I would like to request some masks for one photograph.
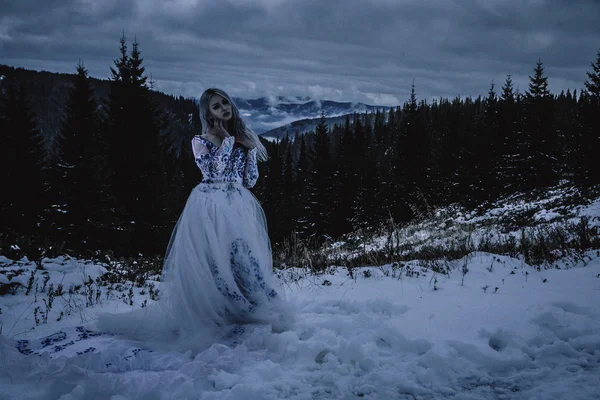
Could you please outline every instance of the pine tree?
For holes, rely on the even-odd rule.
[[[600,152],[600,50],[598,50],[596,62],[591,63],[592,71],[587,72],[587,80],[585,81],[586,93],[583,97],[585,101],[582,112],[582,131],[578,153],[574,155],[581,158],[581,165],[576,176],[577,182],[586,187],[591,185],[600,183],[600,162],[598,162],[598,155]]]
[[[331,143],[329,135],[329,131],[324,112],[322,111],[320,120],[315,131],[314,142],[310,153],[310,158],[312,166],[310,177],[311,186],[313,190],[310,196],[310,215],[311,227],[310,232],[316,237],[319,242],[331,236],[332,220],[332,205],[333,197],[331,192],[332,188],[332,180]]]
[[[397,148],[394,142],[396,135],[396,122],[397,117],[393,107],[389,109],[387,121],[383,127],[384,133],[379,136],[384,138],[379,142],[381,143],[377,157],[377,166],[380,176],[380,194],[382,202],[382,211],[383,219],[386,220],[393,216],[393,212],[397,207],[396,199],[394,196],[394,176],[397,167],[394,161],[398,160],[395,154]]]
[[[351,147],[347,148],[348,154],[348,169],[349,189],[351,211],[348,217],[351,222],[353,232],[363,227],[362,223],[364,215],[369,211],[365,209],[365,202],[362,197],[363,190],[367,185],[366,169],[368,165],[367,162],[366,153],[368,146],[367,130],[365,124],[360,114],[354,114],[352,126],[352,136]]]
[[[361,157],[360,169],[358,174],[360,185],[355,198],[354,207],[353,223],[354,229],[361,229],[365,231],[370,231],[379,226],[386,212],[385,204],[381,197],[380,174],[377,162],[377,148],[374,142],[375,138],[371,129],[371,124],[366,115],[363,125],[362,123],[364,135],[361,139],[364,144],[360,147]]]
[[[566,93],[563,92],[557,97],[555,110],[556,120],[556,127],[559,134],[559,164],[562,178],[567,178],[572,181],[582,158],[576,148],[580,141],[582,134],[582,130],[579,124],[578,116],[580,115],[576,91],[572,94],[568,89]]]
[[[524,138],[521,127],[521,118],[519,98],[515,92],[510,73],[508,74],[502,89],[502,93],[499,102],[499,116],[498,120],[500,133],[499,152],[500,160],[498,164],[497,175],[501,187],[500,190],[502,194],[511,194],[525,189],[525,177],[521,171],[525,168],[524,149],[525,145]]]
[[[148,78],[144,75],[145,71],[145,67],[142,65],[143,61],[139,48],[139,44],[136,38],[132,44],[132,48],[131,55],[128,61],[128,70],[133,87],[137,88],[141,88],[148,89],[147,82]]]
[[[434,178],[435,190],[432,191],[436,204],[447,204],[462,200],[459,190],[460,180],[466,180],[461,169],[463,165],[461,158],[464,154],[464,141],[460,136],[465,134],[463,127],[465,117],[463,114],[463,103],[459,97],[452,100],[441,100],[438,106],[435,110],[437,117],[431,128],[435,138],[432,150],[434,157]]]
[[[44,188],[41,167],[41,141],[24,83],[8,78],[7,91],[0,106],[3,128],[0,138],[0,148],[6,149],[2,157],[1,169],[3,186],[0,202],[0,218],[3,228],[8,232],[18,233],[27,235],[37,233],[35,227],[39,226],[42,209],[49,204],[44,204]]]
[[[457,202],[463,203],[465,196],[472,195],[473,191],[471,187],[474,179],[472,175],[472,156],[473,152],[472,147],[474,136],[473,130],[469,123],[469,114],[472,103],[470,98],[462,100],[457,96],[449,105],[448,117],[449,121],[443,143],[445,165],[443,174],[448,190],[449,197],[445,199],[446,204]]]
[[[529,88],[525,95],[526,113],[526,144],[524,148],[527,168],[523,170],[528,188],[542,189],[556,183],[558,178],[557,161],[558,138],[556,132],[554,117],[554,102],[548,88],[547,77],[544,76],[544,71],[541,61],[538,61],[534,73],[530,78]]]
[[[103,168],[105,161],[104,147],[100,137],[100,118],[98,105],[86,69],[81,61],[77,67],[77,74],[73,85],[69,91],[61,132],[59,170],[60,168],[60,198],[66,212],[62,227],[63,231],[71,235],[71,245],[75,241],[89,244],[95,233],[91,226],[97,226],[103,212],[105,186],[103,178]]]
[[[281,202],[282,197],[283,161],[281,153],[281,145],[277,142],[269,152],[269,158],[267,162],[267,167],[265,176],[263,176],[265,190],[263,207],[269,224],[269,234],[272,241],[276,243],[285,236],[283,233],[287,225],[283,218],[284,208],[286,205]]]
[[[479,142],[481,144],[479,165],[479,176],[481,183],[481,195],[479,200],[485,200],[495,199],[500,195],[499,176],[497,167],[501,162],[500,146],[501,142],[499,123],[499,104],[494,83],[492,82],[485,104],[483,123],[484,130]]]
[[[405,151],[405,175],[411,191],[416,191],[421,182],[420,176],[422,164],[421,155],[422,150],[418,148],[420,143],[417,137],[421,134],[418,123],[418,107],[414,83],[411,88],[411,94],[409,102],[405,106],[404,113],[405,117],[402,129],[408,151]]]
[[[409,153],[415,149],[409,146],[409,140],[406,131],[407,120],[408,118],[407,113],[409,109],[406,103],[403,107],[396,110],[397,124],[396,129],[392,131],[391,142],[392,152],[390,161],[390,173],[392,181],[392,188],[391,195],[392,199],[390,203],[393,219],[397,221],[405,221],[409,219],[411,213],[409,205],[410,197],[410,191],[415,187],[411,184],[413,173],[407,170]],[[411,98],[414,97],[414,100],[411,99],[411,103],[416,104],[416,95],[411,91]]]
[[[282,185],[282,194],[281,203],[283,208],[282,213],[283,226],[282,229],[282,237],[288,237],[293,231],[294,217],[295,213],[293,212],[297,209],[296,200],[294,195],[295,181],[294,171],[295,169],[291,143],[286,134],[286,141],[290,144],[284,149],[285,153],[283,162]]]
[[[119,238],[113,235],[120,250],[127,253],[148,252],[161,252],[157,249],[165,246],[164,237],[155,234],[165,220],[164,190],[165,186],[163,170],[160,134],[161,122],[159,113],[148,87],[137,42],[134,42],[131,56],[128,56],[126,42],[123,35],[120,44],[121,59],[115,60],[115,68],[111,68],[112,73],[109,97],[107,108],[107,121],[108,163],[111,174],[111,193],[113,197],[113,223],[117,232],[125,236]],[[148,233],[152,239],[147,238]]]
[[[480,96],[474,100],[470,98],[465,99],[460,114],[461,124],[458,137],[460,142],[459,161],[459,169],[457,179],[457,185],[455,189],[455,199],[468,206],[479,204],[485,199],[485,182],[491,180],[485,175],[489,172],[488,165],[492,148],[490,144],[490,133],[486,128],[486,104],[488,100],[494,101],[495,95],[492,87],[485,102]]]
[[[113,60],[116,68],[110,67],[112,75],[111,81],[125,84],[130,82],[131,78],[130,65],[130,61],[129,57],[127,53],[127,45],[124,33],[123,33],[120,39],[120,58],[117,60]],[[114,91],[117,85],[113,85],[110,89]]]
[[[332,223],[333,235],[336,237],[349,232],[352,230],[352,206],[356,193],[356,187],[355,170],[356,166],[353,155],[355,150],[354,137],[350,120],[350,115],[346,115],[344,125],[341,131],[336,166],[336,178],[333,183],[334,205],[332,212]]]
[[[296,192],[295,196],[297,208],[294,211],[294,229],[300,238],[307,238],[311,232],[310,219],[311,206],[310,201],[313,195],[313,190],[310,177],[308,147],[306,142],[308,133],[299,137],[300,146],[297,165]]]
[[[587,92],[594,102],[600,102],[600,50],[598,50],[597,55],[596,61],[591,63],[592,71],[587,71],[586,74],[588,78],[585,82],[585,87]]]
[[[400,176],[395,179],[397,191],[396,195],[401,204],[411,204],[416,205],[417,201],[421,206],[422,200],[416,200],[427,195],[429,186],[431,182],[430,157],[431,147],[426,124],[427,113],[429,112],[428,107],[425,102],[418,103],[414,83],[411,88],[411,95],[409,101],[404,105],[403,116],[400,126],[399,137],[396,143],[398,162],[397,172]],[[403,219],[407,217],[407,210],[403,210]]]

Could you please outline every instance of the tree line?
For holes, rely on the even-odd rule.
[[[499,90],[492,84],[486,97],[443,99],[429,103],[418,98],[413,84],[410,98],[405,104],[385,111],[347,116],[344,124],[328,127],[324,115],[315,131],[301,136],[287,137],[270,147],[271,158],[264,167],[264,176],[257,189],[265,207],[272,237],[278,242],[293,233],[322,242],[353,232],[373,230],[388,222],[402,223],[442,206],[457,203],[468,207],[490,204],[501,197],[519,193],[531,197],[560,182],[578,185],[584,192],[600,182],[600,67],[600,50],[584,81],[585,90],[580,93],[568,91],[555,95],[550,93],[542,62],[537,62],[524,94],[515,89],[509,74]]]
[[[184,161],[192,159],[188,139],[201,130],[196,104],[190,99],[167,97],[154,91],[147,77],[137,41],[133,43],[130,52],[124,35],[120,41],[120,53],[111,69],[106,97],[99,94],[83,63],[79,64],[63,105],[56,108],[60,110],[58,131],[55,135],[45,123],[45,116],[35,115],[62,96],[53,93],[34,103],[34,96],[39,97],[38,82],[19,71],[9,70],[0,82],[0,148],[5,149],[5,157],[0,157],[0,168],[3,185],[0,196],[0,248],[6,253],[19,248],[26,248],[29,255],[52,249],[54,254],[79,254],[92,255],[96,251],[111,251],[116,255],[161,254],[168,241],[170,232],[189,191],[202,176],[195,166]]]
[[[275,245],[292,234],[324,241],[353,232],[373,229],[386,221],[405,222],[435,207],[455,203],[470,205],[489,203],[501,196],[516,193],[534,193],[565,179],[586,189],[600,182],[600,164],[594,159],[600,150],[600,51],[585,80],[585,91],[551,94],[541,61],[536,64],[526,93],[519,93],[513,86],[510,74],[498,92],[493,84],[486,97],[443,99],[429,103],[418,99],[414,85],[410,98],[404,105],[371,113],[348,115],[344,124],[329,127],[323,114],[315,131],[266,144],[271,158],[260,166],[261,178],[253,190],[265,208],[271,239]],[[165,102],[148,80],[137,40],[129,51],[124,35],[120,40],[119,56],[112,67],[106,97],[98,94],[84,65],[80,63],[59,116],[60,128],[54,142],[52,157],[45,156],[44,118],[34,114],[27,80],[12,75],[0,80],[0,148],[7,149],[0,162],[3,185],[0,196],[0,248],[4,253],[18,246],[32,252],[55,248],[55,252],[88,255],[94,251],[112,251],[115,255],[162,254],[189,192],[202,179],[191,154],[190,139],[201,131],[197,105],[192,99],[173,98]]]

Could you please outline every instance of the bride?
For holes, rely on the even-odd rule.
[[[273,279],[271,247],[264,213],[257,199],[248,189],[254,186],[258,178],[257,162],[266,160],[267,152],[257,136],[245,124],[230,97],[220,89],[208,89],[201,95],[199,107],[204,134],[193,138],[192,145],[195,162],[203,174],[203,179],[192,191],[171,236],[167,249],[162,273],[163,297],[153,310],[142,309],[135,313],[127,313],[127,323],[117,315],[103,315],[98,322],[102,329],[139,338],[164,338],[191,339],[198,344],[241,331],[240,327],[246,324],[270,325],[273,331],[287,330],[294,318],[292,309],[284,300]]]

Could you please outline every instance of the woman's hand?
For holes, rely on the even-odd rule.
[[[224,139],[231,136],[227,131],[224,126],[222,121],[218,119],[216,119],[214,123],[213,134],[221,138],[222,139]]]

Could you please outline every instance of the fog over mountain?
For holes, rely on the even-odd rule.
[[[327,118],[340,117],[356,112],[362,113],[368,111],[387,108],[382,106],[348,102],[338,102],[327,100],[318,100],[307,97],[264,97],[250,100],[239,98],[233,98],[244,118],[256,133],[271,137],[282,137],[286,131],[294,132],[297,127],[302,134],[305,130],[298,128],[307,120],[318,119],[323,111]]]

